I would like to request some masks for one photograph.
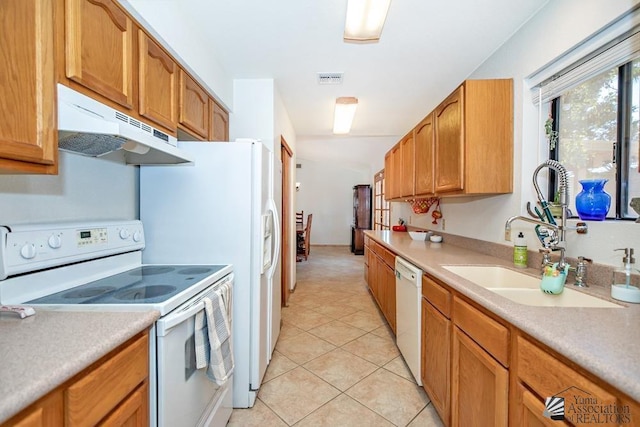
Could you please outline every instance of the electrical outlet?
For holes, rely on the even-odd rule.
[[[409,215],[408,222],[408,224],[412,224],[412,215]]]
[[[442,231],[446,230],[445,229],[445,220],[444,218],[440,219],[443,221],[441,223]]]

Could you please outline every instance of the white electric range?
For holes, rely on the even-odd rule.
[[[206,369],[196,369],[195,342],[195,317],[204,310],[203,298],[213,298],[224,291],[228,322],[232,321],[231,304],[233,278],[232,265],[142,264],[142,251],[145,246],[143,224],[139,221],[116,221],[112,222],[28,224],[0,227],[0,305],[24,305],[39,310],[75,310],[130,311],[155,310],[160,311],[160,318],[153,327],[150,343],[150,418],[152,426],[225,426],[232,411],[232,376],[219,384],[207,378]]]

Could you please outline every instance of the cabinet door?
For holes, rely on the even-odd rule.
[[[461,86],[435,109],[435,151],[436,170],[435,192],[442,192],[462,190],[464,185],[464,174],[463,127],[463,87]]]
[[[55,113],[54,22],[53,2],[34,0],[2,0],[0,4],[0,57],[3,69],[0,73],[0,115],[2,122],[0,129],[0,172],[52,173],[57,173],[57,126]]]
[[[133,427],[145,427],[149,425],[149,413],[148,396],[149,392],[147,382],[145,382],[136,390],[111,413],[101,424],[102,427],[116,427],[120,426]]]
[[[416,126],[414,136],[415,152],[415,195],[429,195],[434,193],[434,139],[433,115],[429,114],[423,121]]]
[[[392,178],[393,171],[392,154],[391,150],[385,154],[384,163],[384,196],[385,200],[390,200],[392,197],[392,193],[393,191],[391,187],[393,179]]]
[[[411,197],[414,193],[414,137],[413,132],[410,132],[401,142],[401,171],[399,175],[400,183],[400,196],[405,197]]]
[[[209,107],[209,98],[207,93],[182,69],[180,73],[179,120],[180,124],[192,131],[202,138],[208,138]]]
[[[139,30],[139,106],[140,114],[171,131],[175,131],[177,127],[177,81],[178,71],[176,63],[161,47],[141,30]]]
[[[391,186],[392,194],[392,198],[397,198],[401,197],[402,189],[401,185],[402,179],[402,154],[401,145],[399,142],[392,150],[392,177],[391,175],[392,182]]]
[[[445,317],[423,297],[422,302],[422,348],[421,371],[423,386],[435,408],[445,425],[449,425],[450,387],[450,359],[451,337],[451,321]]]
[[[2,424],[3,427],[40,427],[63,426],[63,396],[62,391],[58,390],[48,395],[43,399],[27,408],[18,415],[7,422]]]
[[[394,269],[390,267],[385,263],[383,263],[384,273],[384,289],[383,312],[390,326],[394,333],[396,332],[396,290],[395,292],[396,284],[396,279]]]
[[[508,371],[458,328],[454,326],[453,331],[452,375],[451,408],[451,426],[492,426],[499,427],[507,425],[508,409]]]
[[[210,113],[209,136],[209,140],[214,141],[229,141],[229,115],[218,103],[211,99],[209,102]]]
[[[66,72],[68,78],[129,109],[133,108],[133,50],[134,26],[132,21],[117,5],[113,0],[67,0],[65,20],[66,28]]]
[[[570,425],[561,420],[553,420],[544,416],[545,404],[534,395],[521,384],[518,384],[516,392],[517,394],[516,399],[519,406],[516,408],[518,420],[518,425],[525,427],[558,427],[566,426]]]

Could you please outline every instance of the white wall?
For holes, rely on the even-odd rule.
[[[59,174],[55,176],[31,175],[0,175],[0,225],[9,224],[75,220],[89,220],[134,219],[138,218],[138,166],[124,165],[121,152],[108,155],[114,160],[98,159],[60,152]]]
[[[469,78],[514,78],[514,194],[486,197],[443,199],[442,211],[446,219],[445,232],[499,243],[512,244],[504,241],[504,227],[506,219],[514,215],[525,214],[526,201],[537,201],[531,181],[533,172],[537,165],[546,159],[541,153],[545,151],[539,140],[539,130],[542,126],[538,119],[538,109],[532,104],[525,78],[594,33],[631,8],[637,1],[606,2],[599,0],[554,0],[546,6],[472,74]],[[621,257],[612,250],[621,247],[637,247],[640,240],[640,225],[629,222],[589,222],[589,234],[580,236],[570,230],[567,235],[567,255],[572,256],[585,255],[600,263],[618,265]],[[517,230],[523,230],[527,234],[530,249],[540,247],[531,226],[516,222]],[[411,216],[410,207],[405,203],[394,205],[394,216]],[[430,215],[411,218],[415,225],[431,227]]]
[[[353,212],[353,186],[360,184],[372,184],[372,176],[368,165],[364,166],[357,164],[310,160],[298,157],[296,163],[301,164],[301,168],[296,170],[296,181],[300,183],[300,188],[296,195],[296,211],[304,210],[305,219],[308,214],[313,214],[311,245],[349,245]]]

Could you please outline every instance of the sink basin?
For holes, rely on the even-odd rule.
[[[536,289],[540,289],[540,278],[532,276],[500,266],[485,266],[463,265],[442,266],[457,275],[462,277],[480,286],[487,288],[513,288]]]
[[[508,299],[520,304],[533,306],[562,307],[586,307],[623,308],[619,305],[581,292],[566,288],[558,295],[545,294],[540,289],[540,278],[499,266],[450,265],[442,267],[453,273]]]

